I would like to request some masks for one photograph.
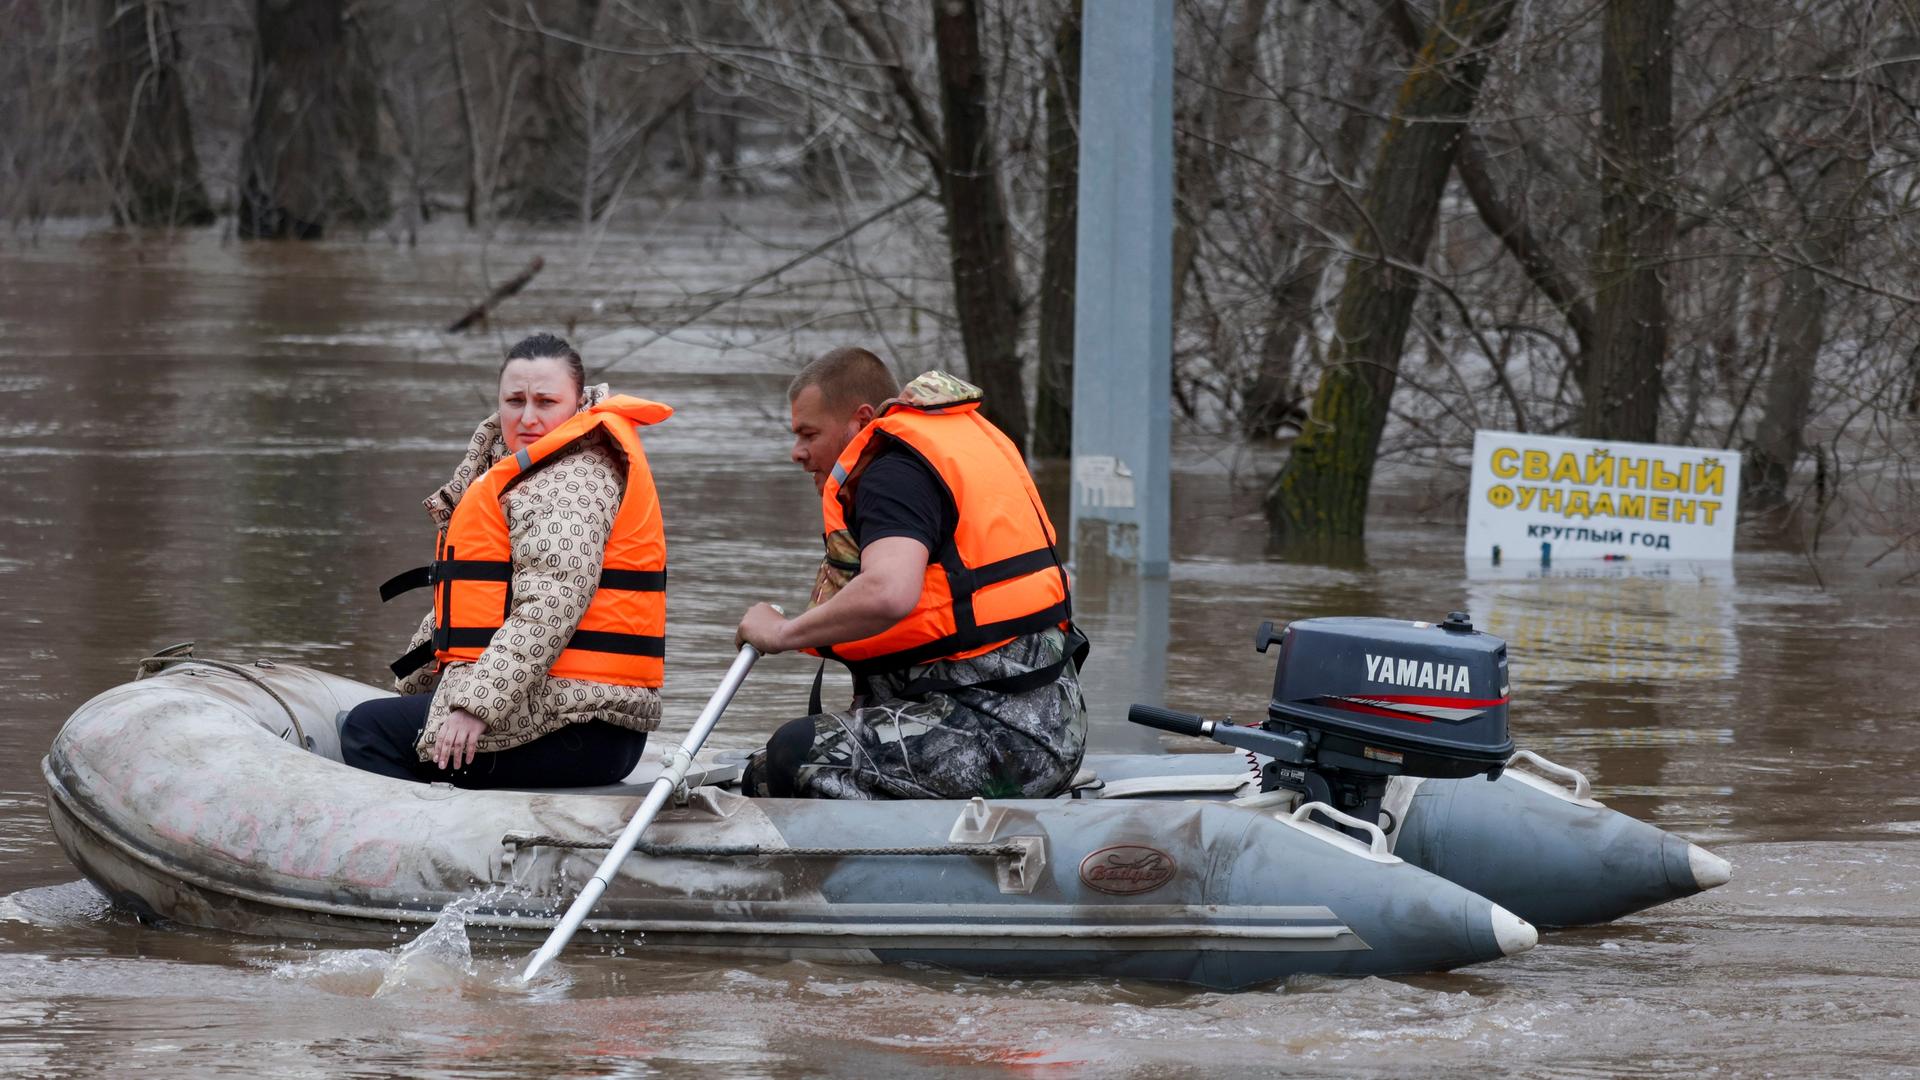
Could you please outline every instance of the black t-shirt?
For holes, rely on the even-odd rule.
[[[855,490],[851,525],[858,546],[862,549],[879,539],[898,536],[912,537],[927,546],[931,562],[952,539],[957,525],[957,511],[943,483],[917,454],[896,446],[881,453],[862,471]]]

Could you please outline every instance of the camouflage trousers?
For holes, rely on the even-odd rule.
[[[1082,762],[1086,733],[1086,711],[1075,666],[1070,658],[1057,681],[1035,690],[1009,694],[958,687],[914,700],[899,699],[898,694],[921,676],[964,685],[1027,672],[1059,662],[1067,646],[1067,635],[1057,629],[1018,638],[993,652],[964,660],[945,660],[868,680],[868,695],[847,710],[817,714],[789,723],[751,758],[746,779],[750,794],[766,796],[787,785],[800,797],[856,799],[903,798],[922,799],[1050,797],[1067,789]]]

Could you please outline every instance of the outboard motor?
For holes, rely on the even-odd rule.
[[[1391,776],[1461,778],[1481,774],[1496,780],[1513,751],[1507,723],[1508,667],[1505,641],[1475,630],[1464,613],[1453,612],[1442,624],[1362,617],[1316,618],[1291,622],[1277,636],[1271,623],[1261,623],[1254,644],[1263,653],[1277,639],[1281,647],[1266,720],[1254,728],[1149,706],[1133,705],[1128,720],[1175,733],[1208,738],[1272,758],[1261,771],[1262,791],[1290,790],[1391,832],[1398,823],[1381,820],[1381,800]]]

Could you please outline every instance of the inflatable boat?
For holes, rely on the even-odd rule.
[[[1266,724],[1248,728],[1137,706],[1129,718],[1234,745],[1237,754],[1089,755],[1069,794],[1050,800],[843,802],[746,798],[733,789],[740,763],[728,754],[705,754],[596,907],[575,949],[603,941],[663,949],[846,962],[914,962],[988,975],[1132,977],[1235,989],[1304,973],[1387,974],[1451,969],[1533,948],[1537,924],[1568,925],[1602,920],[1726,881],[1727,865],[1698,847],[1604,808],[1586,793],[1508,767],[1504,705],[1478,707],[1444,739],[1392,733],[1393,718],[1302,723],[1300,710],[1276,697]],[[620,786],[569,791],[474,791],[391,780],[341,765],[337,723],[353,705],[384,692],[303,666],[198,659],[184,646],[143,661],[135,679],[80,706],[43,760],[53,829],[68,857],[111,899],[145,918],[252,935],[382,943],[431,923],[449,903],[466,897],[473,938],[537,945],[633,813],[661,768],[652,757]],[[1490,636],[1389,620],[1307,620],[1289,626],[1276,685],[1301,683],[1321,646],[1343,634],[1378,648],[1379,626],[1321,634],[1314,623],[1376,622],[1403,634],[1442,633],[1473,646],[1475,669],[1495,677]],[[1448,676],[1468,692],[1473,671]]]

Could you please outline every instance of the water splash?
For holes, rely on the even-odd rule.
[[[58,885],[24,889],[0,898],[0,923],[12,922],[47,928],[68,928],[89,926],[120,921],[133,922],[131,915],[115,909],[111,901],[87,881],[74,881]]]
[[[449,904],[427,930],[401,948],[393,958],[373,996],[377,998],[416,994],[459,994],[469,980],[478,976],[466,930],[466,920],[479,903],[478,898],[463,897]]]
[[[460,898],[448,904],[428,928],[410,940],[393,949],[328,950],[297,960],[269,964],[276,976],[298,980],[341,995],[406,1000],[436,998],[489,999],[524,996],[529,991],[519,980],[519,965],[513,958],[475,959],[467,930],[468,918],[478,910],[491,908],[500,897],[497,890]]]

